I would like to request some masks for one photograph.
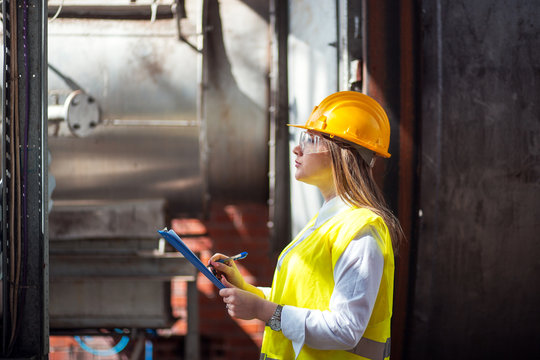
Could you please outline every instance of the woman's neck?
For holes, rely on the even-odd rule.
[[[336,197],[337,193],[337,192],[334,186],[332,186],[325,189],[319,187],[319,189],[326,203],[327,202]]]

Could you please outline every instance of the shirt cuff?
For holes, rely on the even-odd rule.
[[[265,299],[269,299],[270,295],[271,289],[270,287],[256,287],[263,292]]]
[[[284,306],[281,315],[281,326],[283,335],[291,341],[295,354],[295,359],[297,358],[299,353],[305,342],[305,319],[308,317],[309,309],[300,308],[291,306]]]

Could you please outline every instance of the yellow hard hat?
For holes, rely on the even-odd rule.
[[[305,125],[298,125],[288,124],[289,126],[311,130],[338,137],[373,151],[383,157],[388,158],[391,156],[388,152],[390,137],[390,127],[388,118],[383,108],[372,98],[364,94],[353,91],[341,91],[333,94],[325,98],[319,105],[315,107]]]

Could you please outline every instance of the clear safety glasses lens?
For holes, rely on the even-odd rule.
[[[306,131],[302,131],[300,135],[299,144],[303,154],[305,155],[307,154],[318,153],[327,151],[327,150],[321,137],[317,135],[310,133]]]

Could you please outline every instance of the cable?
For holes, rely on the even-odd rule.
[[[54,21],[59,15],[62,9],[64,2],[64,0],[62,0],[57,11],[53,17],[49,20],[49,23]]]
[[[28,60],[28,0],[23,0],[23,26],[22,30],[23,46],[24,71],[25,91],[24,97],[25,102],[22,170],[20,166],[19,153],[18,149],[20,145],[19,137],[20,127],[20,119],[18,115],[19,95],[19,85],[16,76],[15,81],[16,85],[14,89],[16,99],[14,104],[16,120],[14,122],[15,152],[15,159],[17,192],[17,215],[18,225],[16,251],[14,244],[11,244],[12,263],[16,263],[12,267],[14,279],[13,281],[12,302],[12,328],[9,348],[7,353],[11,353],[20,329],[20,323],[19,319],[22,315],[26,298],[28,247],[27,186],[28,164],[28,144],[30,113],[30,87]],[[20,173],[22,172],[22,191],[20,185]],[[16,15],[16,9],[12,6],[11,13]],[[22,287],[21,284],[21,273],[22,275]],[[18,26],[14,25],[16,31]],[[15,262],[15,251],[17,260]]]
[[[16,307],[15,316],[16,324],[13,328],[12,337],[13,344],[17,337],[20,327],[19,317],[22,316],[24,306],[26,298],[27,272],[28,256],[28,233],[27,186],[28,164],[28,144],[30,113],[30,86],[28,60],[28,0],[24,0],[23,5],[23,56],[24,62],[25,100],[24,127],[23,150],[23,156],[22,175],[23,177],[22,186],[22,255],[21,253],[21,241],[19,240],[17,246],[17,260],[18,266],[16,275],[15,290],[18,298],[15,303]],[[22,273],[22,284],[20,297],[18,296],[21,275]]]

